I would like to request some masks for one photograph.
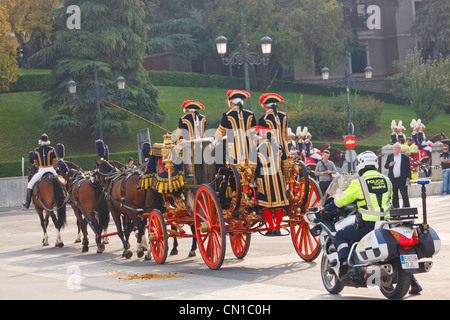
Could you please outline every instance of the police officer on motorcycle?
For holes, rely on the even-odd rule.
[[[353,270],[347,270],[346,260],[349,253],[349,241],[358,241],[375,228],[374,227],[376,221],[389,218],[389,210],[391,205],[392,187],[390,180],[385,176],[377,172],[378,164],[377,156],[372,151],[367,151],[358,155],[356,168],[359,175],[359,179],[354,179],[346,190],[325,206],[324,211],[331,212],[339,208],[355,202],[358,208],[358,212],[354,224],[348,226],[336,233],[337,252],[341,268],[341,274],[345,275]],[[332,262],[337,264],[337,261]]]
[[[338,231],[335,236],[340,267],[340,273],[343,278],[347,278],[352,276],[356,270],[353,268],[348,271],[347,258],[350,250],[349,245],[349,241],[359,241],[368,233],[374,229],[376,221],[388,219],[391,206],[392,194],[392,185],[389,178],[378,172],[378,160],[376,154],[370,151],[366,151],[357,156],[357,170],[359,178],[353,180],[345,191],[326,205],[324,209],[325,212],[331,212],[339,208],[355,202],[357,206],[358,210],[354,223]],[[411,293],[419,293],[422,289],[417,281],[413,278],[411,286]],[[331,261],[332,264],[336,265],[338,261]]]

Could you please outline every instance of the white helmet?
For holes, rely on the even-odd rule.
[[[374,152],[370,151],[365,151],[358,155],[356,160],[357,160],[356,170],[358,173],[363,169],[369,166],[374,166],[376,170],[377,168],[378,170],[378,158]]]

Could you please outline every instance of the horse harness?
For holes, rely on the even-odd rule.
[[[43,180],[45,178],[49,175],[53,175],[58,181],[58,182],[62,184],[63,188],[64,193],[65,192],[64,188],[64,184],[60,181],[59,177],[50,172],[49,172],[47,173],[46,173],[38,180],[33,188],[33,189],[36,188],[36,194],[35,199],[37,199],[44,210],[51,212],[54,209],[47,208],[42,201],[40,195],[40,184]],[[60,207],[56,207],[57,210],[65,206],[67,202],[67,196],[66,198]]]
[[[126,197],[126,186],[130,178],[135,174],[140,174],[135,170],[131,171],[123,171],[110,176],[106,177],[107,184],[105,189],[105,195],[106,199],[111,201],[126,209],[140,214],[145,211],[149,207],[142,207],[138,204],[135,203]],[[113,184],[123,179],[120,192],[121,192],[121,198],[113,198],[111,195]],[[138,209],[131,207],[125,203],[138,207]],[[144,202],[145,204],[145,199],[148,193],[144,193]]]
[[[72,202],[81,212],[85,220],[89,225],[97,237],[101,237],[96,231],[94,227],[88,218],[87,215],[80,204],[79,198],[81,186],[86,182],[89,181],[94,188],[102,187],[101,184],[95,184],[98,182],[93,180],[92,176],[87,175],[83,172],[80,173],[80,169],[78,169],[76,173],[70,178],[70,182],[66,200]],[[71,192],[75,189],[74,188],[78,189],[76,200],[71,196]],[[99,214],[94,208],[93,213],[97,215]]]

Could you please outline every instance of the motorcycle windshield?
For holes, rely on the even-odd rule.
[[[328,197],[331,197],[335,198],[340,195],[342,196],[343,191],[347,189],[352,180],[360,178],[358,177],[360,176],[356,173],[352,174],[343,174],[335,173],[337,174],[333,174],[333,179],[321,201],[322,207]]]

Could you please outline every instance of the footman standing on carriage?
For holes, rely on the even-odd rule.
[[[265,111],[265,115],[260,118],[257,125],[271,129],[276,135],[277,141],[279,145],[283,146],[284,150],[289,150],[288,143],[288,121],[286,113],[279,111],[277,103],[285,101],[280,95],[273,93],[268,93],[261,95],[259,102]]]
[[[27,186],[27,191],[26,200],[23,206],[28,209],[31,203],[32,191],[34,185],[45,173],[50,172],[56,175],[57,163],[57,156],[54,148],[50,146],[50,141],[47,134],[43,133],[38,143],[40,147],[35,149],[33,154],[30,153],[30,160],[33,160],[33,164],[38,170],[36,174],[32,177]]]
[[[247,132],[250,128],[256,125],[254,113],[243,108],[243,99],[249,98],[250,95],[247,91],[234,89],[227,92],[227,102],[230,110],[224,113],[223,114],[220,124],[214,136],[215,142],[216,144],[220,142],[223,136],[227,134],[231,134],[235,137],[232,139],[228,138],[226,144],[227,156],[228,163],[241,164],[245,164],[249,158],[249,151],[250,147]]]
[[[286,192],[286,182],[289,178],[288,161],[285,150],[282,145],[279,145],[273,131],[268,128],[261,126],[257,126],[252,129],[260,140],[257,149],[257,158],[256,162],[250,162],[249,165],[255,179],[258,192],[257,198],[259,206],[263,207],[263,212],[269,226],[269,231],[264,235],[269,236],[281,236],[280,228],[283,217],[283,207],[288,206],[289,202]],[[273,221],[273,209],[275,212],[275,227]]]
[[[196,139],[203,138],[206,127],[206,117],[200,114],[198,110],[203,110],[206,108],[200,102],[192,100],[185,100],[181,106],[184,109],[185,115],[179,118],[178,128],[175,135],[176,141],[180,139],[191,140]],[[189,136],[186,136],[188,132]]]

